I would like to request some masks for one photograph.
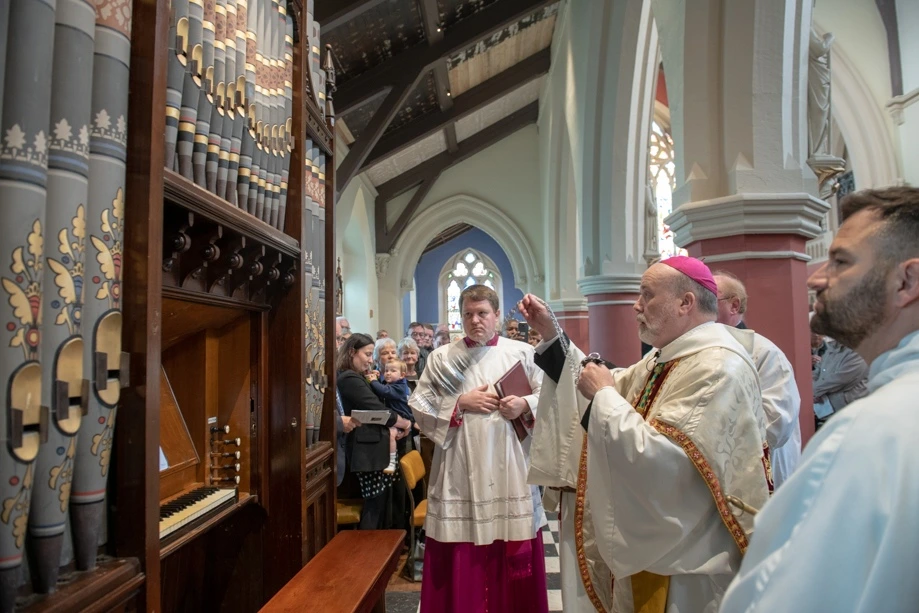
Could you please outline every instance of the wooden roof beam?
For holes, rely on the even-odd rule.
[[[365,12],[385,2],[387,0],[315,0],[314,18],[320,25],[322,31],[327,32],[347,22]]]
[[[394,154],[407,148],[440,130],[449,129],[455,122],[477,111],[514,90],[548,73],[551,61],[551,51],[547,48],[529,57],[455,98],[452,108],[444,111],[429,113],[414,120],[398,130],[382,138],[367,157],[362,170]],[[450,142],[448,135],[447,140],[449,148]]]
[[[373,116],[366,128],[361,132],[336,170],[336,199],[341,196],[351,180],[357,175],[368,156],[388,126],[401,108],[420,77],[420,73],[416,73],[413,79],[410,74],[390,89],[380,107]]]
[[[460,21],[444,33],[443,39],[431,45],[409,49],[373,68],[341,83],[337,88],[335,102],[341,116],[366,101],[376,92],[399,81],[404,75],[428,72],[438,60],[447,59],[466,48],[519,21],[537,10],[553,4],[559,0],[501,0]]]
[[[376,252],[381,253],[388,252],[395,244],[438,177],[449,168],[467,159],[523,128],[538,121],[539,103],[535,101],[459,143],[456,153],[444,152],[377,187],[378,195],[376,201]],[[386,227],[386,202],[408,191],[417,185],[421,186],[391,229]]]

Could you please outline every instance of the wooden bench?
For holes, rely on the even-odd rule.
[[[385,591],[390,578],[397,568],[405,532],[401,530],[358,531],[341,531],[260,610],[273,613],[307,611],[345,613],[385,613]]]

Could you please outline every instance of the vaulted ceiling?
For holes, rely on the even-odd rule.
[[[336,182],[339,195],[355,175],[364,171],[377,189],[377,252],[388,251],[442,172],[512,133],[537,121],[539,93],[550,65],[550,47],[558,10],[558,0],[314,0],[315,19],[320,23],[322,46],[330,45],[336,59],[337,85],[333,100],[349,151],[337,169]],[[386,202],[417,187],[411,201],[391,227],[386,227]]]

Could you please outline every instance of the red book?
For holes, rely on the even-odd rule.
[[[513,396],[524,397],[532,394],[533,392],[522,363],[518,360],[515,365],[504,374],[495,384],[495,388],[499,398],[503,398],[507,396]],[[527,427],[532,427],[532,419],[525,423],[522,414],[511,422],[519,441],[523,441],[529,434]]]

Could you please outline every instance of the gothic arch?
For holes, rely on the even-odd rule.
[[[458,194],[435,203],[416,216],[410,223],[394,247],[389,265],[393,268],[403,293],[412,289],[415,269],[425,247],[434,236],[457,223],[466,223],[477,227],[491,236],[501,247],[510,260],[516,287],[525,293],[543,281],[532,247],[522,231],[512,219],[493,205],[483,200],[464,194]]]
[[[881,187],[895,184],[900,176],[894,145],[888,125],[889,118],[872,97],[869,87],[840,44],[832,47],[832,113],[845,140],[858,187]],[[822,36],[823,30],[817,25],[817,30]]]

